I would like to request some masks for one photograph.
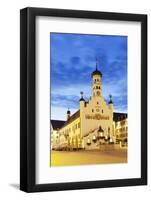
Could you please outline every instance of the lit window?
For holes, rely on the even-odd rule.
[[[89,137],[87,140],[87,144],[90,145],[91,143],[91,141]]]

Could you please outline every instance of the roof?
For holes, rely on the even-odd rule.
[[[96,60],[96,67],[95,72],[94,70],[91,74],[91,77],[93,77],[93,75],[98,75],[102,76],[101,70],[100,72],[98,69],[98,60]]]
[[[60,129],[69,124],[75,120],[79,117],[80,117],[80,110],[79,110],[73,114],[67,121],[55,120],[51,120],[51,123],[54,130]]]
[[[85,101],[83,97],[81,97],[79,101]]]
[[[110,102],[109,100],[108,104],[113,104],[113,102],[110,98]]]
[[[80,110],[79,110],[73,114],[67,121],[57,120],[51,120],[51,123],[54,130],[60,129],[64,127],[65,126],[66,126],[75,120],[79,117],[80,117]],[[127,118],[128,114],[126,113],[120,113],[114,112],[113,115],[113,121],[115,121],[115,122],[123,120]]]
[[[80,117],[80,110],[79,110],[73,114],[63,125],[61,128],[62,128],[67,125],[74,121],[75,120]]]
[[[120,113],[114,112],[113,115],[113,121],[115,121],[115,122],[123,120],[127,118],[128,114],[126,113]]]
[[[96,70],[92,72],[91,77],[95,76],[93,75],[98,75],[102,76],[102,74],[97,68]]]
[[[51,120],[51,123],[54,130],[60,129],[63,125],[64,125],[65,121],[57,120]]]

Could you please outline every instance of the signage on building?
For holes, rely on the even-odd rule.
[[[109,120],[109,116],[101,115],[102,114],[98,114],[92,115],[88,114],[84,116],[86,117],[84,118],[89,119],[102,120]]]

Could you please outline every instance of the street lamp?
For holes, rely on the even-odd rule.
[[[106,142],[109,140],[109,137],[106,135],[104,139]]]
[[[109,140],[109,144],[113,144],[114,142],[113,143],[113,138],[110,138]]]
[[[90,145],[91,143],[91,141],[89,137],[87,140],[87,145]]]
[[[100,125],[98,132],[98,139],[104,139],[104,132],[101,126]]]
[[[94,134],[92,138],[93,142],[96,142],[96,136]]]

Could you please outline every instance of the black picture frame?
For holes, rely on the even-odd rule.
[[[147,185],[147,15],[139,14],[112,13],[110,12],[100,12],[77,10],[52,9],[44,8],[35,8],[29,7],[21,10],[20,13],[20,190],[27,192],[40,192],[47,191],[68,190],[83,189],[96,188],[115,187],[139,185]],[[141,22],[141,91],[141,156],[141,178],[137,178],[114,180],[106,180],[78,182],[62,183],[38,184],[37,185],[35,181],[36,177],[36,169],[35,156],[36,152],[35,148],[36,126],[35,114],[36,108],[36,96],[35,92],[36,84],[35,45],[35,20],[37,16],[49,16],[71,18],[97,19],[110,20],[115,20],[137,22]]]

